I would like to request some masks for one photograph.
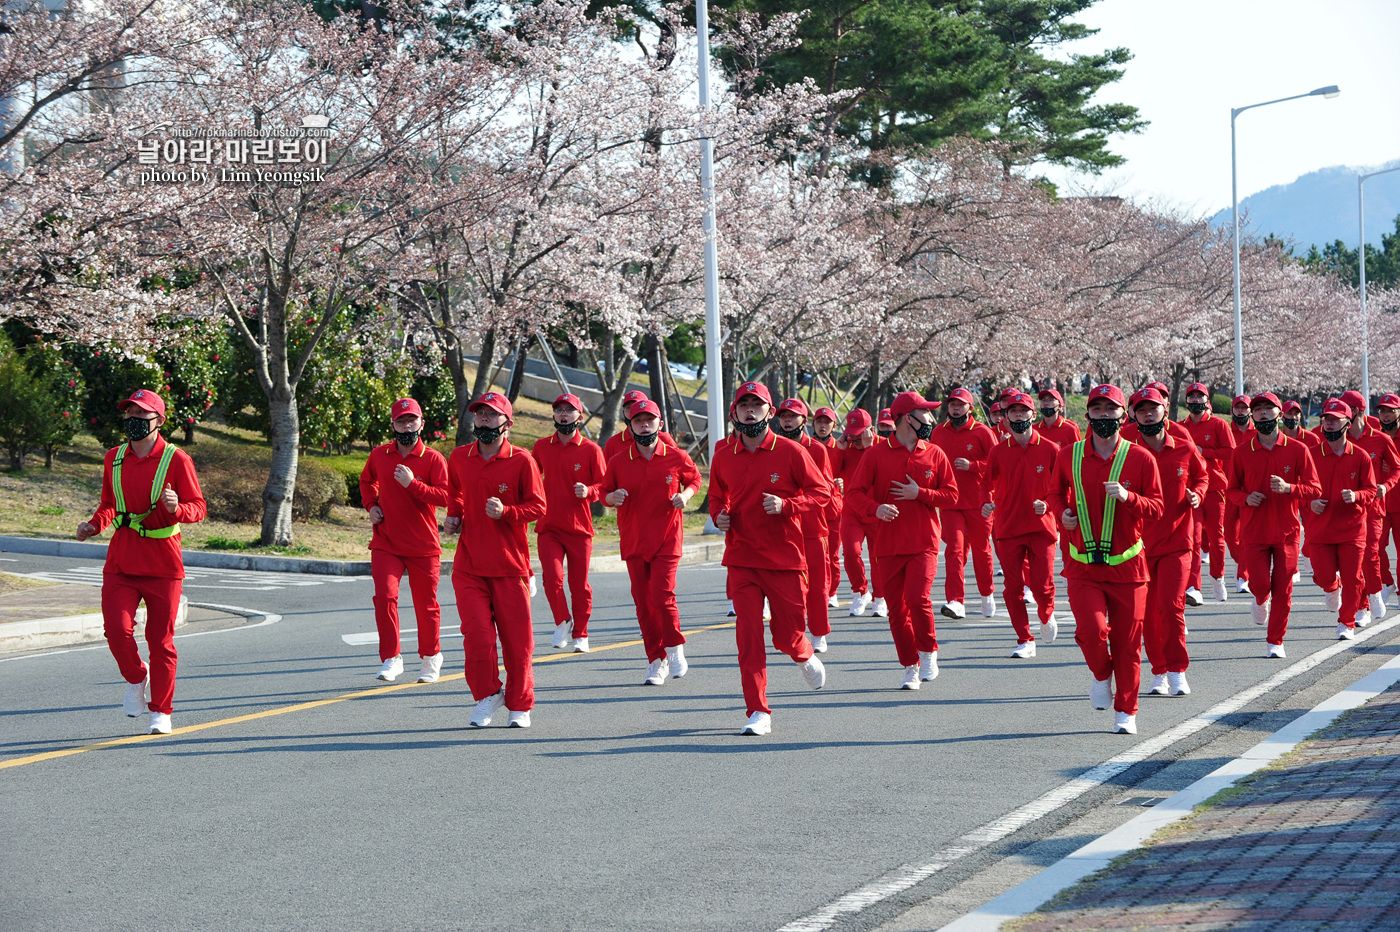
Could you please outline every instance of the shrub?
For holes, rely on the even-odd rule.
[[[202,444],[189,451],[196,465],[211,519],[235,523],[260,523],[263,512],[262,496],[270,464],[270,451],[260,448],[221,444]],[[293,504],[293,519],[299,521],[329,517],[332,505],[344,505],[347,500],[345,481],[339,473],[327,465],[302,457],[299,461]]]

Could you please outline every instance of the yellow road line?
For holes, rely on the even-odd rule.
[[[153,734],[127,736],[86,745],[41,753],[0,762],[0,770],[66,757],[86,752],[128,745],[197,732],[204,730],[313,709],[355,699],[375,697],[402,690],[431,685],[412,682],[360,690],[325,699],[309,701],[262,711],[174,729],[170,736]],[[532,661],[536,664],[588,657],[598,653],[639,645],[643,643],[639,638],[610,644],[595,648],[588,653],[564,653],[535,656]],[[734,621],[683,631],[686,636],[700,633],[734,627]],[[463,672],[440,677],[439,683],[465,679]]]

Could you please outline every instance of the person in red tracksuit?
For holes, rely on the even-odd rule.
[[[828,509],[806,511],[802,515],[805,555],[808,577],[806,612],[808,635],[817,653],[827,652],[828,646],[826,638],[832,632],[829,619],[826,575],[827,565]],[[828,483],[828,490],[833,500],[837,497],[827,447],[807,435],[804,429],[808,418],[808,407],[800,398],[787,398],[778,405],[777,424],[773,428],[779,435],[801,444]]]
[[[1302,423],[1303,412],[1301,404],[1294,400],[1283,401],[1279,430],[1282,435],[1306,444],[1315,461],[1318,454],[1318,448],[1323,442],[1321,435],[1303,428]],[[1302,507],[1300,511],[1300,520],[1302,528],[1302,541],[1300,547],[1300,570],[1306,564],[1308,575],[1312,574],[1309,558],[1308,530],[1311,521],[1314,516],[1310,508]]]
[[[1381,599],[1388,604],[1390,597],[1396,593],[1395,579],[1391,571],[1388,547],[1394,538],[1400,548],[1400,531],[1397,531],[1396,515],[1400,513],[1400,494],[1386,496],[1384,501],[1385,515],[1378,544],[1378,553],[1383,586]],[[1400,451],[1400,394],[1387,394],[1381,398],[1376,407],[1380,431],[1390,438]]]
[[[990,450],[999,443],[998,433],[974,419],[975,399],[966,388],[955,388],[949,393],[947,401],[948,418],[934,429],[931,440],[943,451],[953,467],[959,491],[956,503],[941,510],[943,540],[946,544],[945,565],[945,602],[940,612],[951,619],[965,618],[965,570],[967,555],[970,551],[983,616],[992,617],[996,614],[990,521],[982,516],[982,507],[985,503],[982,479]]]
[[[878,413],[876,420],[876,430],[878,439],[888,439],[894,434],[895,424],[890,408],[883,408]]]
[[[875,571],[873,551],[871,557],[871,571],[867,577],[861,549],[874,526],[843,505],[840,529],[842,550],[847,578],[853,593],[849,616],[862,616],[874,598],[877,615],[886,613],[879,577]],[[876,440],[870,415],[865,409],[857,408],[848,413],[836,461],[839,467],[834,473],[840,487],[855,473],[861,460]]]
[[[1203,553],[1208,553],[1208,573],[1213,582],[1212,596],[1220,602],[1228,599],[1228,588],[1224,580],[1226,549],[1224,521],[1228,466],[1234,447],[1234,434],[1227,421],[1211,413],[1209,388],[1202,382],[1188,385],[1186,393],[1187,418],[1183,423],[1207,466],[1209,484],[1204,500],[1194,516],[1193,526],[1195,537],[1187,598],[1188,604],[1200,604],[1204,601],[1202,571]]]
[[[597,500],[606,469],[601,448],[578,430],[585,413],[581,398],[565,392],[551,404],[555,433],[537,440],[530,451],[541,471],[547,502],[546,513],[535,525],[545,593],[556,626],[551,646],[557,650],[571,647],[576,654],[589,652],[588,629],[592,606],[592,589],[588,579],[594,532],[590,503]],[[564,586],[566,559],[571,610]]]
[[[1164,509],[1162,517],[1145,525],[1143,539],[1149,574],[1144,631],[1144,644],[1154,679],[1148,693],[1158,695],[1186,695],[1191,691],[1186,678],[1189,661],[1186,639],[1185,596],[1195,542],[1194,519],[1207,493],[1209,478],[1205,462],[1189,437],[1174,436],[1167,428],[1167,399],[1156,387],[1146,387],[1130,398],[1130,408],[1137,425],[1137,442],[1154,456],[1162,489]]]
[[[1251,592],[1248,582],[1248,561],[1244,559],[1239,536],[1240,506],[1227,497],[1224,512],[1224,537],[1228,553],[1236,565],[1236,594]],[[1234,448],[1240,447],[1255,430],[1250,414],[1250,395],[1240,395],[1233,398],[1230,428]]]
[[[983,507],[983,516],[992,518],[992,531],[997,557],[1004,571],[1004,600],[1019,642],[1011,657],[1028,658],[1036,656],[1035,636],[1031,633],[1023,590],[1029,588],[1037,605],[1041,636],[1047,644],[1055,640],[1058,628],[1054,610],[1055,593],[1053,567],[1057,533],[1048,503],[1050,484],[1060,446],[1030,427],[1033,402],[1027,394],[1011,395],[1003,402],[1010,436],[991,450],[983,483],[989,500]]]
[[[149,734],[171,734],[177,653],[173,642],[184,574],[179,526],[202,521],[208,512],[191,458],[158,434],[165,421],[165,403],[155,392],[141,389],[117,404],[128,440],[105,454],[99,506],[90,519],[77,525],[76,540],[83,541],[116,524],[105,558],[101,599],[105,639],[127,685],[123,703],[124,714],[133,718],[149,710]],[[149,650],[149,665],[143,663],[134,634],[136,610],[143,600],[148,610],[144,635]]]
[[[1367,504],[1367,527],[1366,546],[1362,566],[1369,617],[1378,620],[1385,617],[1387,610],[1380,568],[1380,552],[1385,512],[1385,500],[1400,478],[1400,455],[1390,437],[1370,422],[1365,409],[1366,401],[1359,391],[1347,391],[1340,399],[1352,410],[1352,420],[1348,430],[1348,436],[1352,443],[1366,452],[1371,457],[1373,477],[1376,481],[1377,496]]]
[[[393,401],[390,410],[395,441],[372,449],[360,476],[360,494],[372,522],[371,573],[375,585],[374,605],[382,666],[376,678],[392,683],[402,672],[398,602],[401,580],[407,572],[417,621],[420,667],[418,683],[433,683],[439,679],[442,660],[440,641],[440,608],[437,597],[441,551],[436,508],[447,506],[449,497],[446,459],[421,440],[423,421],[421,406],[412,398]]]
[[[546,513],[546,501],[539,468],[528,452],[509,443],[508,436],[514,409],[506,396],[489,391],[470,404],[476,441],[453,449],[448,461],[450,497],[445,529],[449,534],[460,533],[452,576],[464,641],[466,681],[477,704],[468,722],[475,727],[485,727],[502,704],[508,709],[508,727],[530,728],[534,698],[532,657],[534,646],[528,582],[531,572],[527,527]],[[504,655],[506,681],[503,687],[498,670],[497,639]]]
[[[829,485],[802,446],[776,434],[767,425],[774,410],[769,392],[760,382],[745,382],[738,387],[730,411],[736,434],[717,445],[710,473],[709,502],[711,519],[727,537],[723,563],[728,569],[728,587],[736,609],[736,639],[743,692],[748,718],[741,734],[763,735],[771,732],[771,711],[766,698],[767,668],[764,640],[764,600],[770,602],[772,645],[800,665],[806,684],[816,690],[825,684],[826,672],[805,634],[806,573],[801,515],[810,510],[822,510],[829,502]]]
[[[632,443],[632,439],[626,423],[626,414],[636,402],[649,400],[647,393],[641,390],[631,390],[624,394],[622,402],[622,408],[624,424],[622,429],[611,435],[603,445],[603,455],[604,463],[610,462],[612,458],[622,452],[624,448]],[[663,431],[658,439],[669,446],[676,447],[676,443],[672,436]]]
[[[683,451],[658,439],[661,425],[660,409],[650,400],[635,402],[629,412],[629,430],[635,442],[611,460],[600,489],[605,503],[616,509],[623,559],[627,565],[638,621],[649,665],[644,685],[663,685],[668,677],[681,678],[688,670],[676,599],[676,577],[683,546],[683,509],[701,485],[701,474],[690,457]]]
[[[1367,506],[1378,496],[1370,455],[1345,437],[1352,415],[1352,409],[1339,399],[1331,399],[1324,406],[1321,422],[1325,440],[1312,452],[1320,486],[1319,496],[1305,504],[1312,516],[1308,528],[1308,540],[1314,580],[1327,594],[1327,609],[1338,613],[1337,639],[1354,639],[1354,627],[1368,623],[1362,565],[1367,539]]]
[[[1120,430],[1126,405],[1120,388],[1103,383],[1092,388],[1087,396],[1090,437],[1058,451],[1049,504],[1068,536],[1070,557],[1062,571],[1076,625],[1075,639],[1091,672],[1090,702],[1095,709],[1115,708],[1114,733],[1136,734],[1142,634],[1149,577],[1143,539],[1146,524],[1161,519],[1164,504],[1155,460],[1147,450],[1121,439]]]
[[[938,676],[936,627],[930,592],[936,573],[940,535],[939,508],[947,509],[958,501],[958,487],[951,464],[941,449],[929,440],[934,431],[932,413],[939,405],[912,391],[897,394],[890,408],[897,427],[890,441],[870,448],[847,487],[847,507],[877,522],[872,544],[889,606],[889,623],[899,661],[905,670],[901,689],[914,689]]]
[[[826,511],[828,533],[827,544],[827,583],[828,609],[840,607],[837,595],[841,577],[840,559],[841,527],[843,504],[843,479],[840,473],[842,456],[834,429],[840,419],[838,413],[831,407],[822,407],[817,409],[812,418],[814,440],[826,448],[828,453],[828,463],[833,481],[832,499]]]
[[[1064,417],[1065,404],[1061,394],[1053,389],[1040,390],[1038,397],[1042,419],[1035,427],[1036,433],[1055,443],[1058,449],[1081,439],[1081,432],[1078,425]]]
[[[1290,614],[1293,577],[1297,570],[1300,535],[1299,503],[1319,498],[1320,490],[1315,465],[1306,445],[1282,436],[1276,428],[1282,405],[1274,394],[1259,393],[1250,401],[1255,430],[1236,448],[1232,457],[1226,498],[1240,510],[1239,545],[1251,579],[1254,598],[1251,610],[1254,623],[1268,625],[1266,658],[1285,658],[1283,642]]]

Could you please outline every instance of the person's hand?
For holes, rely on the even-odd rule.
[[[728,512],[724,511],[714,518],[714,523],[717,529],[723,532],[727,532],[730,528],[731,524],[731,518]]]
[[[837,478],[834,480],[837,491],[844,494],[844,479],[840,478]]]
[[[765,512],[771,515],[777,515],[781,514],[785,503],[783,499],[776,495],[766,493],[763,497],[763,508]]]
[[[444,521],[444,531],[449,534],[456,534],[461,526],[461,518],[457,516],[447,516]]]
[[[683,509],[693,495],[692,491],[687,488],[671,496],[671,504],[678,509]]]
[[[580,482],[574,484],[574,493],[577,498],[582,499],[586,499],[588,496],[588,486]]]
[[[488,517],[494,519],[498,519],[504,515],[504,507],[499,498],[493,496],[487,499],[485,503],[485,512]]]
[[[1199,495],[1193,491],[1187,492],[1191,508],[1197,508],[1202,503]]]
[[[405,464],[400,464],[396,466],[393,477],[402,487],[406,488],[411,484],[415,477],[412,471]]]
[[[981,513],[984,519],[991,517],[995,509],[995,504],[991,502],[987,502],[982,506]]]
[[[1319,515],[1324,512],[1328,503],[1327,500],[1321,499],[1310,501],[1310,507],[1313,513]]]
[[[1291,491],[1291,485],[1284,480],[1280,476],[1274,475],[1270,475],[1270,490],[1276,493],[1287,493]]]
[[[1354,490],[1348,489],[1342,489],[1341,494],[1342,500],[1346,503],[1351,504],[1357,502],[1357,494]]]
[[[1128,490],[1120,483],[1110,481],[1104,483],[1105,494],[1122,502],[1127,502],[1129,494]]]
[[[372,524],[376,525],[380,523],[384,520],[384,514],[381,507],[377,504],[369,508],[369,516]]]
[[[1077,528],[1077,516],[1067,508],[1062,512],[1061,519],[1062,526],[1067,530],[1073,530]]]
[[[1256,491],[1249,494],[1246,500],[1247,506],[1256,507],[1263,503],[1266,497],[1264,493]]]
[[[952,465],[956,469],[962,471],[967,471],[971,469],[971,463],[968,459],[960,457],[954,460]]]
[[[899,510],[896,506],[889,504],[881,504],[876,511],[876,516],[879,520],[887,522],[892,521],[899,516]]]
[[[897,481],[891,481],[890,490],[891,496],[897,500],[908,501],[912,501],[917,499],[919,490],[918,484],[906,473],[907,483],[902,484]]]
[[[1035,500],[1032,504],[1034,513],[1038,516],[1042,516],[1045,515],[1048,509],[1046,503],[1041,500]]]
[[[78,525],[75,532],[75,536],[78,541],[84,541],[97,534],[97,529],[90,522],[84,521]]]
[[[626,489],[616,489],[608,494],[605,498],[605,503],[611,507],[617,508],[621,506],[625,501],[629,493]]]
[[[160,501],[167,511],[174,515],[179,502],[178,497],[176,493],[168,481],[160,497]]]

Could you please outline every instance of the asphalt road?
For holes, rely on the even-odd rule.
[[[1143,697],[1137,737],[1111,735],[1112,711],[1094,712],[1087,700],[1088,681],[1061,588],[1061,638],[1027,662],[1008,657],[1015,641],[1005,616],[939,625],[941,677],[906,693],[884,619],[835,613],[826,689],[810,692],[789,660],[769,652],[773,735],[746,739],[732,628],[702,630],[690,637],[690,674],[661,688],[641,686],[646,661],[638,637],[624,574],[597,574],[589,656],[550,651],[551,620],[542,595],[533,606],[539,663],[533,728],[468,728],[472,701],[461,679],[461,638],[445,638],[444,682],[417,687],[414,641],[405,639],[406,675],[394,687],[376,686],[377,650],[358,636],[374,631],[370,580],[193,570],[186,591],[191,599],[278,613],[276,624],[182,628],[173,737],[134,741],[6,767],[6,763],[136,735],[146,722],[121,714],[122,683],[105,646],[0,659],[0,812],[0,927],[7,929],[620,929],[775,930],[904,865],[919,863],[965,835],[1335,642],[1316,587],[1300,583],[1286,662],[1263,660],[1263,631],[1250,623],[1245,597],[1190,610],[1193,694],[1178,698]],[[723,568],[683,566],[678,586],[686,630],[726,626]],[[1350,650],[1255,701],[1211,731],[1254,728],[1297,689],[1351,660]],[[4,554],[4,569],[72,580],[95,576],[93,562]],[[1001,856],[1095,802],[1091,794],[975,857]],[[838,918],[833,929],[871,928],[919,894],[918,889]],[[1181,742],[1115,778],[1115,793],[1201,743]],[[444,632],[456,631],[452,587],[443,583]]]

